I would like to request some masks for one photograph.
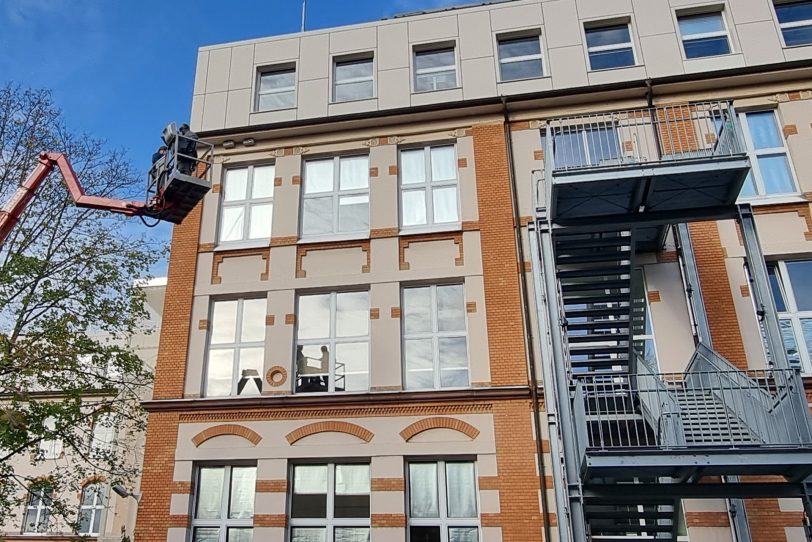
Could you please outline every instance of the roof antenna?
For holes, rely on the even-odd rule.
[[[306,6],[307,0],[303,0],[302,3],[301,25],[301,32],[305,32],[306,14]]]

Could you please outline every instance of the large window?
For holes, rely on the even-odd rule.
[[[554,156],[555,168],[571,168],[613,165],[619,164],[621,157],[621,146],[616,127],[610,123],[606,123],[599,125],[588,125],[566,126],[556,130]]]
[[[415,74],[415,88],[416,92],[433,91],[453,88],[457,87],[456,59],[454,46],[449,46],[435,49],[415,50],[414,56]]]
[[[343,102],[372,98],[374,94],[374,78],[373,71],[374,67],[373,58],[369,57],[342,59],[336,59],[334,63],[333,84],[333,102]]]
[[[678,20],[685,56],[689,59],[730,54],[731,53],[728,35],[723,14],[718,12],[684,15],[679,15]]]
[[[797,190],[789,160],[786,145],[774,111],[761,111],[757,112],[740,113],[740,117],[747,149],[751,164],[751,168],[740,195],[745,198],[780,194],[795,193]]]
[[[805,0],[803,1],[781,2],[775,2],[775,8],[785,45],[790,46],[807,45],[812,44],[812,1]]]
[[[39,453],[42,459],[57,459],[61,457],[63,453],[63,441],[58,438],[53,439],[44,439],[39,442]]]
[[[438,462],[409,462],[408,477],[408,499],[409,503],[408,518],[409,542],[479,542],[479,517],[478,510],[475,465],[470,461],[440,461]]]
[[[455,147],[451,144],[414,149],[403,149],[400,154],[401,222],[402,227],[426,226],[459,223],[458,172]]]
[[[79,519],[78,534],[83,535],[100,535],[101,520],[105,506],[106,496],[105,487],[101,484],[95,483],[85,486],[82,492],[79,511]]]
[[[368,464],[332,464],[293,465],[290,509],[290,542],[370,542],[370,472]]]
[[[629,24],[616,25],[586,28],[585,33],[591,70],[598,70],[632,66],[636,63]]]
[[[259,76],[256,107],[258,112],[292,108],[295,106],[295,67],[291,66],[286,66],[259,72]]]
[[[369,156],[348,156],[306,161],[304,169],[304,186],[302,224],[302,238],[315,237],[336,234],[369,232]]]
[[[23,533],[42,533],[47,532],[49,519],[51,514],[52,506],[52,488],[46,484],[40,484],[30,487],[28,497],[23,524]]]
[[[270,238],[272,221],[275,165],[266,165],[227,169],[225,175],[219,238],[220,242],[229,242]]]
[[[466,316],[463,284],[454,284],[404,288],[402,294],[403,343],[406,389],[457,387],[469,386],[468,352],[467,345]]]
[[[535,35],[520,37],[498,37],[498,52],[500,71],[500,80],[507,81],[525,79],[543,76],[543,66],[540,35]]]
[[[210,467],[198,468],[192,529],[193,533],[192,542],[251,542],[253,534],[253,522],[256,478],[256,466],[224,466]]]
[[[90,447],[91,455],[96,457],[108,454],[112,451],[116,437],[118,421],[117,416],[111,412],[104,412],[97,415],[94,420],[92,431]]]
[[[369,357],[369,292],[338,292],[300,296],[298,302],[297,325],[296,380],[296,392],[364,391],[368,389]]]
[[[214,302],[209,340],[207,372],[205,392],[207,396],[249,395],[261,394],[264,357],[266,298],[221,301]]]
[[[812,282],[809,278],[812,274],[812,260],[798,260],[768,263],[768,271],[779,319],[779,323],[791,367],[799,368],[805,373],[812,373]]]

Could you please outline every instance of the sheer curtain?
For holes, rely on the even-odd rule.
[[[439,513],[437,483],[437,465],[433,463],[411,463],[409,467],[410,478],[409,482],[411,509],[411,516],[416,518],[439,517]]]

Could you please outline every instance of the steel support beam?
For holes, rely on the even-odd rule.
[[[558,408],[559,396],[554,380],[552,368],[555,361],[549,340],[552,329],[545,308],[546,301],[544,281],[541,265],[540,250],[538,234],[535,222],[528,225],[528,234],[532,263],[535,306],[541,355],[542,377],[546,402],[546,414],[548,429],[554,493],[557,511],[561,519],[558,523],[559,539],[563,542],[568,542],[572,540],[570,523],[567,519],[569,507],[567,494],[565,474],[559,438],[559,412]]]
[[[701,342],[712,348],[712,341],[700,283],[688,223],[678,223],[673,230],[678,250],[681,257],[681,265],[686,285],[686,289],[694,321],[697,343]]]
[[[646,500],[655,501],[672,498],[689,499],[722,499],[731,497],[740,498],[804,498],[805,492],[802,484],[764,482],[766,483],[739,483],[735,484],[723,483],[675,484],[638,484],[584,485],[583,494],[585,500],[595,499],[615,501],[620,504],[625,503],[634,503],[639,504]]]
[[[623,229],[632,229],[638,227],[647,227],[672,224],[687,221],[695,221],[732,219],[737,217],[737,210],[735,206],[714,206],[683,210],[649,211],[641,213],[629,214],[597,215],[588,217],[574,218],[559,217],[555,221],[555,227],[566,227],[568,232],[593,231],[597,228],[609,230],[614,228]]]
[[[581,493],[580,465],[573,422],[585,423],[585,420],[574,420],[569,390],[566,353],[560,314],[558,284],[555,265],[555,253],[550,222],[545,222],[535,236],[531,235],[539,243],[538,250],[533,250],[534,277],[542,284],[537,284],[537,295],[543,292],[546,309],[552,358],[543,362],[545,373],[545,385],[553,385],[552,394],[546,395],[556,402],[556,415],[554,419],[562,440],[564,462],[565,484],[555,491],[566,491],[567,506],[572,542],[587,542],[586,524]],[[551,433],[550,437],[551,445],[555,438],[555,434]],[[562,540],[568,540],[562,536]]]
[[[738,221],[742,234],[753,297],[760,317],[763,323],[768,352],[768,362],[777,369],[786,369],[790,368],[777,316],[777,312],[761,247],[759,242],[752,208],[750,204],[740,204],[738,208]]]

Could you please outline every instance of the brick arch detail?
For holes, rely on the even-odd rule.
[[[250,442],[255,446],[263,439],[259,434],[247,427],[236,424],[222,424],[205,429],[196,435],[191,439],[194,445],[198,447],[205,442],[217,436],[230,435],[241,437]]]
[[[348,434],[356,437],[366,442],[370,442],[374,436],[372,432],[365,428],[359,425],[347,422],[337,421],[325,421],[308,424],[292,431],[285,436],[289,444],[293,444],[298,441],[308,436],[320,433],[329,432],[335,432]]]
[[[83,490],[87,486],[96,483],[104,483],[108,480],[105,476],[96,474],[98,475],[92,475],[88,477],[81,481],[80,486]]]
[[[415,422],[408,426],[400,432],[400,435],[406,443],[418,434],[428,430],[440,428],[449,429],[459,432],[467,436],[472,440],[476,439],[480,432],[477,428],[468,423],[456,418],[446,417],[432,417],[422,419]]]

